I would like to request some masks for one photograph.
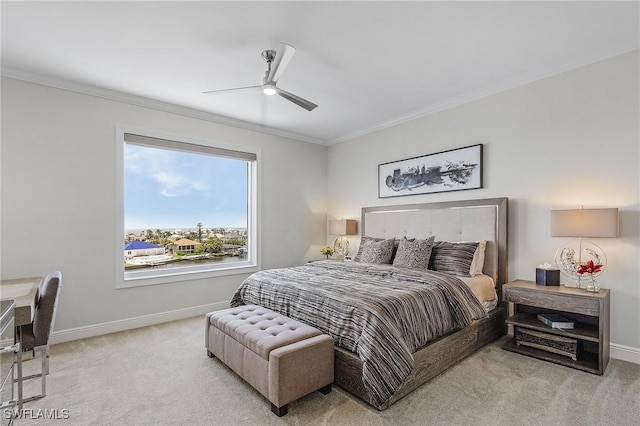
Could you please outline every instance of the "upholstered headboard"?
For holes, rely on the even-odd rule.
[[[437,241],[470,241],[487,240],[483,272],[495,280],[499,298],[501,294],[501,287],[507,280],[507,220],[508,198],[486,199],[417,204],[371,207],[362,208],[361,234],[379,238],[428,238],[433,235]]]

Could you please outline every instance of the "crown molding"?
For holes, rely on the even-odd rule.
[[[75,92],[143,107],[239,128],[326,146],[344,142],[436,113],[537,81],[636,50],[640,48],[640,41],[635,40],[602,50],[587,55],[579,56],[553,66],[542,68],[517,78],[458,96],[446,100],[378,124],[360,129],[330,140],[325,140],[228,117],[208,112],[140,96],[100,87],[23,71],[8,67],[2,67],[0,74],[7,77]]]
[[[243,129],[297,140],[315,144],[326,145],[326,141],[308,136],[241,120],[200,110],[114,90],[54,77],[28,72],[13,68],[3,66],[0,73],[2,76],[28,82],[47,86],[105,99],[175,114]]]
[[[327,146],[350,140],[378,131],[449,109],[521,86],[598,62],[640,49],[640,42],[635,40],[624,44],[601,50],[592,54],[576,57],[556,65],[543,68],[514,79],[508,80],[498,84],[461,95],[430,106],[424,109],[415,111],[380,124],[359,130],[328,141]]]

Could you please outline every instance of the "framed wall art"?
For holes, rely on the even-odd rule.
[[[465,147],[398,161],[380,164],[378,168],[378,176],[379,198],[393,197],[483,188],[483,180],[482,160],[483,156],[483,143],[471,146]]]

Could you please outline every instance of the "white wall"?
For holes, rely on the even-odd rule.
[[[212,304],[226,304],[244,275],[128,289],[115,290],[115,227],[115,124],[124,125],[262,149],[262,267],[266,268],[294,265],[317,257],[321,245],[334,239],[326,236],[326,207],[330,218],[360,218],[360,207],[367,206],[506,196],[510,198],[509,278],[534,279],[534,266],[553,257],[555,250],[567,240],[549,237],[549,209],[584,207],[620,207],[620,238],[596,241],[606,250],[610,264],[599,282],[612,290],[611,342],[640,351],[640,200],[639,69],[636,51],[329,147],[320,146],[7,78],[2,79],[1,279],[45,274],[52,269],[61,269],[66,276],[55,330],[71,330],[96,324],[126,322],[113,327],[126,328],[128,319],[154,315]],[[387,199],[377,199],[377,165],[382,163],[484,142],[485,189]],[[352,238],[352,252],[357,249],[358,238]]]
[[[596,240],[608,255],[608,268],[599,278],[600,285],[611,289],[611,343],[640,350],[640,187],[639,82],[638,50],[444,111],[430,115],[329,147],[328,163],[329,218],[360,218],[360,208],[366,206],[428,202],[509,196],[509,279],[535,279],[535,266],[545,261],[552,262],[556,249],[569,240],[549,237],[549,213],[551,209],[602,207],[618,207],[620,211],[620,238]],[[377,166],[381,163],[413,157],[478,143],[484,143],[484,189],[383,199],[377,199]],[[354,238],[352,253],[357,249],[358,238]]]
[[[217,304],[225,307],[246,274],[210,279],[116,290],[115,264],[121,261],[114,253],[114,240],[124,238],[115,231],[116,163],[115,154],[116,124],[260,149],[262,153],[261,172],[261,228],[262,268],[297,265],[317,256],[326,236],[326,147],[246,130],[13,79],[2,78],[2,172],[1,279],[42,275],[59,268],[65,276],[55,327],[57,331],[88,327],[95,324],[111,323],[110,327],[87,333],[92,334],[144,323],[127,320],[143,316],[153,322],[167,312],[195,313],[199,306]]]

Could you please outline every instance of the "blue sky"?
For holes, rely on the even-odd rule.
[[[124,152],[125,160],[125,230],[138,229],[181,229],[196,228],[198,222],[202,223],[204,228],[225,227],[247,227],[247,162],[245,161],[137,145],[126,143]]]

